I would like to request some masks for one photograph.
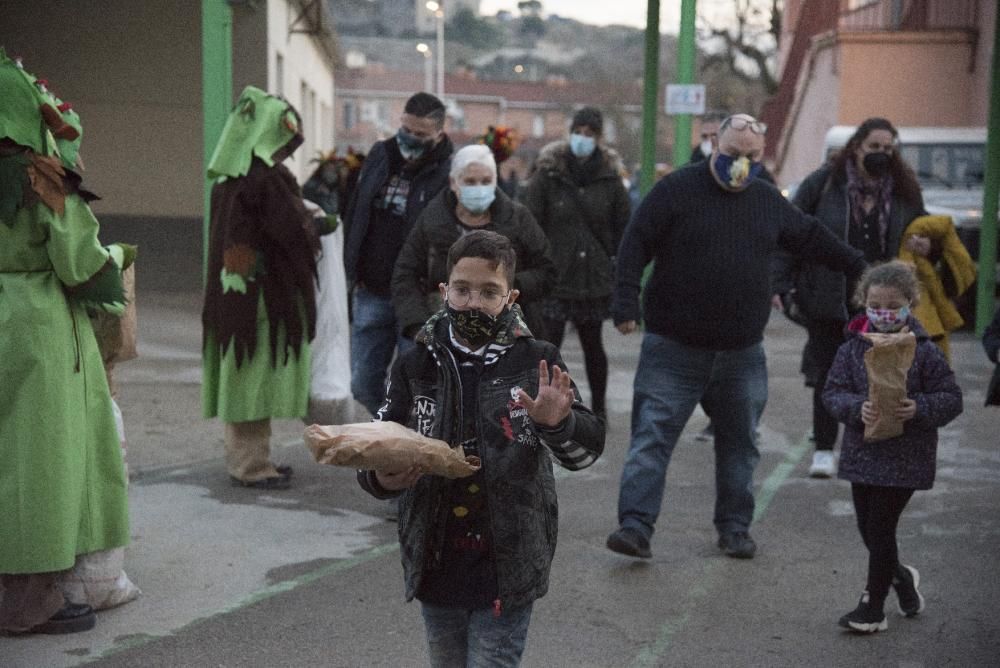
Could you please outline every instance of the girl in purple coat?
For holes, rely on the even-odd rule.
[[[847,341],[840,346],[824,387],[823,401],[830,414],[845,425],[838,477],[850,481],[859,531],[869,554],[867,586],[856,609],[840,618],[839,624],[853,631],[871,633],[889,628],[883,608],[891,586],[896,591],[900,613],[912,617],[921,611],[925,603],[918,589],[919,574],[916,568],[899,563],[896,534],[899,517],[915,490],[932,488],[936,467],[937,430],[962,412],[962,395],[947,361],[910,311],[919,294],[918,282],[911,266],[897,260],[871,267],[860,279],[856,295],[867,311],[847,324]],[[868,400],[868,385],[863,353],[873,345],[861,335],[866,332],[896,332],[908,327],[917,337],[914,360],[906,378],[907,396],[895,410],[895,417],[905,423],[903,435],[866,444],[863,439],[864,428],[879,417],[876,407]]]

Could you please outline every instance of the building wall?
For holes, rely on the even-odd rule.
[[[131,0],[73,3],[71,8],[56,0],[35,0],[31,2],[5,3],[0,28],[0,41],[10,55],[23,55],[26,69],[49,81],[54,92],[73,106],[81,116],[84,131],[81,153],[86,165],[85,184],[103,198],[91,205],[96,213],[136,214],[154,212],[167,217],[201,215],[202,200],[200,3],[195,0],[138,3]]]
[[[828,42],[812,50],[812,65],[810,73],[802,76],[799,83],[803,88],[799,93],[797,105],[791,110],[794,115],[788,123],[787,149],[784,154],[784,159],[774,174],[779,185],[784,186],[798,182],[822,164],[822,150],[825,134],[830,127],[838,124],[838,110],[840,105],[841,85],[837,65],[837,52],[832,43]]]
[[[840,124],[856,124],[871,116],[884,116],[899,126],[959,126],[976,124],[969,102],[978,95],[985,98],[985,91],[973,91],[974,78],[969,69],[974,47],[971,34],[964,32],[841,33],[838,38],[840,51],[838,67],[841,73],[841,90],[839,120]]]
[[[974,95],[970,103],[968,111],[972,126],[986,126],[988,118],[989,91],[991,85],[990,76],[993,40],[991,38],[997,28],[997,3],[986,0],[981,0],[978,5],[979,11],[978,23],[980,32],[975,54],[974,67],[971,86],[973,91],[981,91],[981,94]]]
[[[302,183],[316,167],[309,162],[320,152],[328,152],[334,148],[334,125],[333,121],[334,79],[332,67],[313,38],[304,33],[290,31],[306,29],[304,25],[291,25],[302,11],[288,0],[267,0],[267,79],[265,84],[268,91],[282,96],[294,105],[302,118],[305,142],[286,164]],[[278,70],[279,54],[282,62],[280,76]]]

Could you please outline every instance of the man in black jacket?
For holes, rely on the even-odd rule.
[[[447,184],[453,144],[443,131],[446,113],[444,105],[436,96],[421,92],[412,96],[405,105],[400,128],[396,135],[373,146],[364,163],[354,195],[346,213],[345,270],[348,285],[352,290],[351,365],[351,384],[353,396],[374,415],[384,395],[386,373],[397,345],[403,348],[413,343],[401,337],[390,298],[390,280],[397,257],[410,230],[427,203]]]
[[[667,468],[674,445],[698,401],[702,401],[713,417],[715,429],[717,495],[714,516],[720,548],[731,557],[752,558],[757,547],[748,532],[754,509],[752,475],[759,457],[754,438],[756,396],[766,387],[766,362],[761,342],[771,306],[770,261],[780,249],[856,276],[866,267],[861,253],[841,242],[818,221],[795,208],[773,186],[758,179],[765,127],[750,116],[739,114],[722,121],[718,147],[709,159],[673,172],[655,185],[628,226],[619,251],[612,315],[620,332],[633,333],[640,315],[639,290],[644,266],[655,259],[653,272],[644,292],[645,333],[634,384],[631,444],[622,475],[618,511],[619,528],[606,541],[610,550],[636,557],[651,557],[649,540],[660,511]]]

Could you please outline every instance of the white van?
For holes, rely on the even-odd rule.
[[[984,179],[987,130],[983,127],[899,127],[899,152],[916,174],[921,186],[925,207],[929,213],[949,216],[953,219],[960,237],[973,258],[977,259],[984,193]],[[821,164],[826,162],[832,153],[845,145],[855,131],[855,126],[834,126],[826,133],[821,158]]]

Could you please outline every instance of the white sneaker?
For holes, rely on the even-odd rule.
[[[814,452],[812,463],[809,469],[809,476],[813,478],[831,478],[836,472],[837,465],[835,456],[833,451],[822,450]]]

